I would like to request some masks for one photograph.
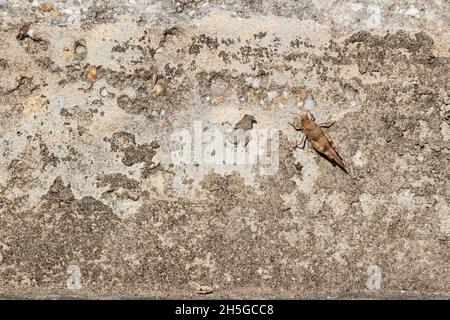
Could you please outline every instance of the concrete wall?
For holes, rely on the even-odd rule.
[[[300,298],[323,297],[450,297],[450,83],[449,79],[450,9],[449,1],[262,1],[203,0],[157,1],[26,1],[0,0],[0,253],[0,297],[200,297],[269,297]],[[348,174],[319,155],[310,145],[298,149],[303,136],[290,125],[296,114],[309,110],[318,122],[335,121],[328,131],[346,165]],[[246,134],[245,142],[266,141],[256,135],[267,133],[273,148],[257,145],[258,159],[234,165],[225,161],[208,165],[207,158],[221,155],[199,139],[199,135],[225,131],[227,142]],[[186,164],[174,161],[183,146],[175,136],[197,151]],[[233,128],[247,114],[257,121],[240,122],[244,133]],[[271,149],[267,163],[263,162],[266,149]]]

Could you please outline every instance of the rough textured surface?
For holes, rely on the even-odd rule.
[[[36,1],[4,0],[0,2],[0,260],[0,297],[187,297],[209,292],[208,297],[431,297],[450,297],[450,3],[444,0],[351,2],[347,1],[228,0],[132,1]],[[171,133],[184,129],[191,131],[196,120],[204,125],[244,132],[248,144],[251,133],[264,128],[277,129],[279,166],[274,172],[261,174],[260,163],[248,165],[173,164]],[[309,148],[296,148],[303,136],[289,125],[297,111],[310,110],[319,122],[336,121],[329,131],[349,170],[348,176]]]

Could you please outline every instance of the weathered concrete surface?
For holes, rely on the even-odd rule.
[[[152,1],[24,1],[0,0],[0,274],[0,297],[186,297],[211,292],[208,297],[450,297],[450,83],[449,79],[450,9],[449,1],[246,1]],[[233,127],[245,114],[253,115],[257,121],[249,131],[270,128],[279,130],[279,169],[273,174],[260,174],[259,164],[248,166],[173,165],[171,154],[175,145],[169,136],[178,129],[191,130],[197,119],[207,126]],[[309,148],[295,148],[303,136],[289,125],[296,111],[310,109],[318,121],[335,120],[329,131],[348,167],[348,176]]]

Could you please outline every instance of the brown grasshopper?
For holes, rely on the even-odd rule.
[[[324,156],[333,163],[337,164],[346,174],[347,172],[343,160],[338,153],[329,133],[322,129],[322,127],[328,128],[332,126],[335,122],[329,122],[320,124],[316,124],[314,118],[312,114],[308,112],[307,114],[301,115],[297,115],[294,119],[293,123],[290,123],[295,129],[304,133],[304,137],[302,142],[298,146],[303,149],[305,146],[306,140],[308,140],[311,146],[318,152]]]

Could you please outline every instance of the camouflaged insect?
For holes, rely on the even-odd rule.
[[[318,152],[334,163],[338,165],[343,171],[347,173],[343,160],[338,153],[329,133],[322,129],[322,127],[328,127],[333,124],[325,124],[319,125],[315,123],[314,118],[311,114],[308,115],[300,115],[295,117],[293,123],[291,124],[296,130],[303,131],[305,135],[305,139],[307,139],[312,147]]]

